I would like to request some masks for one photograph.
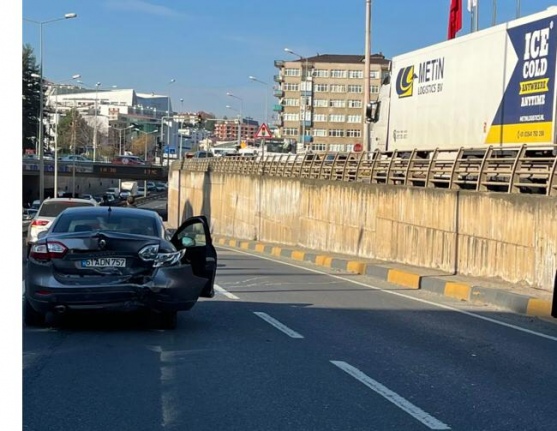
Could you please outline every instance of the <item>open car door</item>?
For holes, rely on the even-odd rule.
[[[208,222],[206,216],[195,216],[187,219],[174,233],[171,240],[176,249],[180,250],[185,249],[186,251],[182,259],[182,263],[189,263],[192,267],[193,273],[197,276],[208,279],[199,297],[213,298],[214,294],[214,282],[217,265],[217,255],[216,250],[213,245]]]

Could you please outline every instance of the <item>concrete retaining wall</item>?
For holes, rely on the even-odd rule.
[[[210,218],[213,231],[217,234],[247,240],[257,240],[364,258],[373,258],[465,275],[492,277],[509,282],[552,291],[557,265],[557,199],[543,196],[459,191],[312,180],[237,175],[173,170],[170,174],[169,189],[169,224],[175,226],[179,221],[194,214],[205,214]]]

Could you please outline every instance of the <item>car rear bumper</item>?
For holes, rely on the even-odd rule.
[[[153,276],[143,279],[144,283],[120,282],[105,283],[74,280],[63,283],[53,275],[49,265],[28,263],[25,282],[25,295],[32,307],[38,312],[45,313],[52,311],[104,310],[119,311],[134,311],[144,309],[149,309],[157,311],[183,311],[191,309],[196,303],[205,283],[204,279],[194,276],[189,266],[181,266],[165,268],[159,268]]]

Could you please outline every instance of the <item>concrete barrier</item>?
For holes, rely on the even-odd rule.
[[[245,175],[203,171],[180,171],[174,165],[169,175],[168,208],[170,226],[176,226],[187,217],[199,214],[209,216],[213,233],[240,240],[257,240],[272,244],[295,246],[318,253],[336,253],[353,256],[353,260],[375,259],[474,277],[489,277],[522,286],[553,292],[554,275],[557,270],[557,197],[537,195],[496,193],[420,188],[390,185],[341,182],[260,175]],[[401,274],[391,276],[415,286],[417,281]]]

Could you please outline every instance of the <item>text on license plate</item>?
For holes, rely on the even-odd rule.
[[[93,259],[81,260],[81,266],[85,268],[90,267],[126,267],[126,258],[91,258]]]

